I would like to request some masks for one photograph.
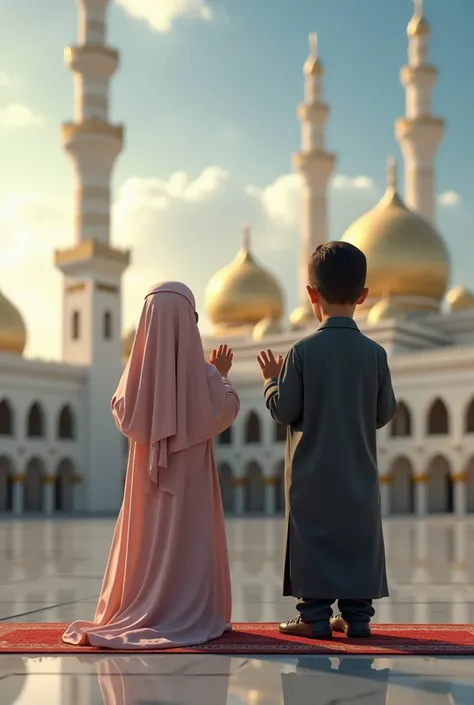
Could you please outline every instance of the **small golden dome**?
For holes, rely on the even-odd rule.
[[[18,310],[5,296],[0,293],[0,352],[13,353],[11,354],[22,355],[26,346],[27,336],[26,327],[22,317]]]
[[[290,315],[290,325],[293,330],[303,329],[315,323],[316,321],[314,311],[308,296],[308,298],[304,304],[297,307]]]
[[[283,298],[281,289],[275,277],[269,273],[256,263],[250,251],[249,240],[250,231],[247,227],[244,232],[243,245],[232,263],[217,272],[208,283],[205,293],[205,307],[211,323],[220,329],[225,328],[235,328],[249,326],[253,327],[264,319],[280,320],[283,312]]]
[[[253,330],[252,335],[253,340],[258,341],[262,340],[270,336],[275,335],[282,333],[282,327],[279,320],[273,319],[267,317],[255,325]]]
[[[450,265],[449,254],[443,240],[435,228],[423,217],[407,208],[397,193],[396,184],[396,164],[392,159],[389,169],[388,187],[385,194],[377,206],[357,220],[344,234],[343,240],[356,246],[366,254],[368,268],[367,285],[369,289],[369,301],[387,296],[411,298],[412,302],[406,301],[407,307],[418,309],[433,309],[442,299],[446,291],[450,275]],[[417,300],[426,299],[426,304]]]
[[[371,326],[378,325],[381,321],[403,320],[406,316],[406,312],[388,297],[382,299],[372,306],[367,317],[367,324]]]
[[[129,329],[122,339],[122,351],[123,357],[125,361],[130,357],[136,333],[136,329],[134,328]]]
[[[423,0],[415,0],[415,13],[409,23],[407,27],[407,33],[409,37],[421,36],[430,34],[430,26],[423,13]]]
[[[428,22],[423,15],[415,15],[410,21],[407,28],[407,33],[409,37],[414,37],[418,36],[429,35],[431,30]]]
[[[462,311],[474,308],[474,293],[467,289],[463,283],[462,283],[449,291],[446,295],[446,302],[450,311]]]

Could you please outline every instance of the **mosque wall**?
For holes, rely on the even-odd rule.
[[[61,513],[82,510],[82,490],[85,472],[84,454],[87,444],[84,428],[86,371],[81,368],[16,358],[8,355],[0,355],[0,512],[19,514],[26,512],[51,514],[56,511]]]

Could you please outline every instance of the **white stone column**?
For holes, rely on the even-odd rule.
[[[233,477],[234,491],[234,512],[236,516],[243,516],[245,513],[245,489],[247,481],[245,477]]]
[[[415,513],[417,517],[423,517],[427,515],[427,489],[428,475],[417,475],[414,477],[415,491]]]
[[[44,514],[47,516],[52,516],[54,512],[55,501],[55,486],[56,480],[55,476],[48,475],[44,477]]]
[[[277,478],[273,477],[264,477],[264,511],[266,516],[274,516],[276,512],[276,490]]]
[[[465,516],[467,507],[466,484],[466,474],[461,472],[453,474],[452,478],[454,485],[454,513],[458,516]]]
[[[382,475],[379,477],[380,489],[381,503],[381,507],[382,517],[389,517],[391,513],[391,489],[392,477],[389,475]]]
[[[25,476],[21,474],[17,474],[13,476],[13,486],[12,509],[14,515],[19,516],[23,515],[24,511],[24,488]]]

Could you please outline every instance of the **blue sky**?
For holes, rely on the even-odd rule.
[[[211,0],[208,4],[213,17],[210,21],[197,17],[175,17],[169,28],[163,26],[163,15],[179,4],[174,0],[134,0],[150,21],[133,18],[119,3],[110,6],[109,42],[121,51],[121,67],[112,84],[111,120],[127,124],[126,148],[114,171],[114,195],[135,193],[135,209],[115,221],[114,241],[136,248],[135,265],[125,277],[125,326],[137,319],[143,283],[179,274],[194,287],[200,304],[206,280],[216,268],[229,262],[239,242],[239,224],[249,219],[254,227],[254,247],[258,255],[278,276],[286,290],[289,311],[296,302],[297,213],[283,222],[269,216],[245,190],[250,184],[264,189],[291,172],[291,153],[299,148],[300,129],[295,110],[303,95],[302,67],[308,52],[308,32],[317,30],[325,71],[324,95],[331,108],[326,144],[338,154],[337,174],[349,177],[368,176],[375,184],[370,191],[351,188],[331,189],[330,236],[338,239],[353,219],[376,203],[383,190],[387,155],[394,154],[399,160],[403,193],[401,156],[394,138],[394,120],[404,112],[404,94],[398,78],[407,53],[406,27],[414,8],[409,0]],[[30,354],[55,356],[59,353],[59,277],[51,266],[53,247],[71,243],[72,170],[59,145],[59,125],[73,115],[73,80],[63,64],[63,47],[76,41],[77,8],[74,0],[17,0],[2,7],[2,41],[0,48],[0,253],[16,247],[15,257],[3,256],[0,287],[24,310],[30,331]],[[439,209],[439,226],[453,254],[453,282],[462,279],[474,286],[466,251],[472,257],[474,182],[470,175],[474,154],[474,85],[467,79],[474,65],[471,29],[474,24],[474,4],[463,0],[425,0],[425,12],[432,27],[431,58],[440,71],[434,102],[436,114],[447,119],[447,134],[437,160],[438,193],[453,191],[460,195],[458,205]],[[191,182],[211,166],[219,168],[205,177],[209,194],[197,205],[185,197],[171,198],[167,182],[173,173],[184,172]],[[1,128],[1,112],[11,104],[20,104],[42,119],[24,128]],[[146,204],[136,208],[136,194],[145,184],[172,199],[165,213]],[[31,301],[41,301],[49,316],[31,310]],[[206,249],[209,253],[196,271],[196,260]]]

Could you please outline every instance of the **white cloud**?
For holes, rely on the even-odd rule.
[[[120,6],[134,18],[147,22],[151,29],[158,32],[168,32],[172,27],[175,20],[180,17],[187,17],[205,21],[209,21],[213,19],[214,15],[209,3],[205,0],[117,0],[117,4]]]
[[[11,77],[6,73],[2,71],[0,71],[0,88],[7,88],[11,85],[12,81]]]
[[[279,177],[269,186],[262,188],[251,186],[246,187],[246,193],[260,201],[268,217],[288,227],[296,224],[299,216],[299,209],[301,193],[300,177],[295,173],[291,173]]]
[[[438,196],[438,201],[441,206],[448,207],[454,207],[460,204],[460,196],[458,192],[452,191],[446,191]]]
[[[44,117],[40,114],[35,112],[27,106],[17,103],[12,103],[0,110],[0,129],[16,129],[39,126],[44,123]]]
[[[341,174],[334,177],[331,184],[333,188],[343,190],[355,190],[370,191],[374,189],[375,185],[374,181],[369,177],[361,175],[355,177],[351,177]]]

